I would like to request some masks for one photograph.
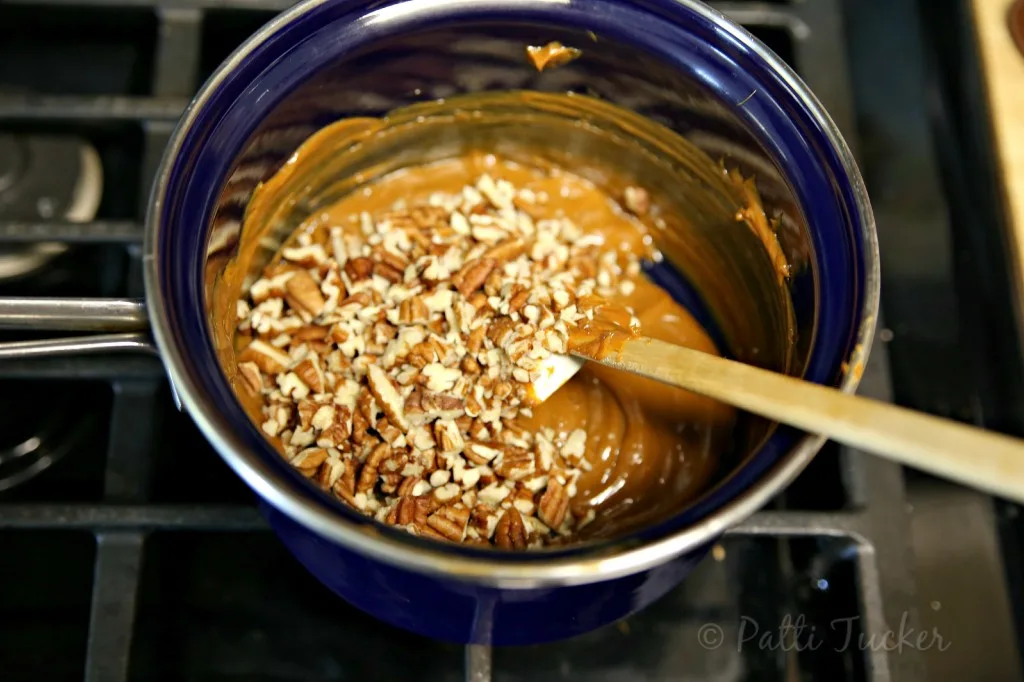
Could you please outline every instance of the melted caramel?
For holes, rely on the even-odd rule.
[[[568,63],[582,56],[582,51],[576,48],[566,46],[556,40],[543,46],[527,46],[526,51],[527,55],[532,64],[538,71],[542,71],[546,68],[554,68]]]
[[[597,519],[583,531],[589,537],[634,526],[676,508],[702,490],[717,455],[725,445],[735,411],[719,403],[645,378],[590,364],[544,403],[534,408],[534,416],[519,423],[530,430],[550,427],[564,434],[581,427],[590,434],[586,455],[593,468],[580,479],[573,507],[596,507]],[[534,168],[483,154],[469,154],[457,158],[393,172],[311,216],[293,236],[309,231],[317,242],[326,241],[326,227],[339,226],[358,231],[358,215],[364,211],[376,216],[389,210],[397,201],[424,202],[432,192],[458,192],[485,172],[545,198],[542,215],[567,215],[585,232],[602,236],[606,249],[646,254],[650,249],[644,226],[588,181],[562,170]],[[696,320],[664,291],[640,276],[631,294],[609,302],[591,324],[581,328],[569,342],[574,348],[610,348],[618,334],[627,334],[630,316],[625,306],[633,308],[644,335],[718,354],[714,344]]]
[[[208,302],[213,336],[224,371],[250,416],[259,423],[259,399],[249,399],[241,386],[233,340],[235,300],[244,293],[269,254],[278,250],[289,234],[335,225],[357,227],[352,214],[387,212],[395,201],[420,201],[435,191],[456,191],[485,172],[547,196],[546,209],[563,212],[587,232],[604,236],[605,248],[649,254],[655,246],[680,268],[712,306],[737,358],[786,372],[790,365],[793,332],[792,309],[781,283],[789,270],[753,185],[730,173],[668,129],[605,102],[587,97],[530,92],[489,92],[409,106],[380,119],[342,119],[311,136],[290,160],[256,189],[242,225],[211,250],[207,272]],[[688,392],[593,364],[586,368],[521,424],[525,428],[586,429],[590,435],[586,455],[593,467],[582,479],[573,505],[598,509],[597,519],[584,529],[584,536],[603,537],[640,526],[677,511],[705,489],[718,457],[737,438],[745,449],[762,439],[764,429],[734,434],[735,410]],[[654,284],[640,278],[633,293],[608,303],[607,312],[576,332],[575,349],[597,355],[614,352],[618,341],[633,334],[617,306],[632,305],[644,335],[714,353],[719,351],[694,318]],[[641,220],[627,213],[612,199],[636,183],[651,191],[650,212]],[[497,157],[474,150],[494,151]]]

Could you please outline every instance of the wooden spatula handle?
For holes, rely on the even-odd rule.
[[[619,352],[599,362],[687,389],[805,431],[824,435],[836,441],[939,476],[955,480],[1002,497],[1024,502],[1024,441],[1019,440],[833,389],[700,352],[651,339],[628,341]]]

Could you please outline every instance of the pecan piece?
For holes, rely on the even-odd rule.
[[[470,510],[462,506],[451,505],[443,507],[427,518],[427,525],[451,541],[460,542],[464,539],[470,516]]]
[[[472,354],[476,354],[481,350],[487,331],[487,326],[481,325],[471,331],[466,343],[468,352]]]
[[[495,473],[509,480],[516,481],[529,477],[535,470],[534,457],[532,453],[520,448],[509,447],[505,449],[502,457],[494,467]]]
[[[399,310],[399,322],[405,324],[415,324],[424,323],[429,322],[430,312],[421,296],[413,296],[402,301]]]
[[[387,495],[392,495],[396,493],[403,479],[402,475],[396,472],[380,473],[381,484],[380,491]]]
[[[530,516],[534,514],[536,507],[533,493],[528,488],[524,487],[516,490],[513,494],[512,504],[523,516]]]
[[[415,524],[418,526],[426,526],[428,518],[432,513],[442,506],[441,502],[431,495],[425,495],[414,498],[416,503],[415,510]]]
[[[417,502],[414,498],[403,495],[391,509],[386,518],[385,522],[391,525],[405,526],[415,522]]]
[[[398,495],[405,496],[416,497],[432,490],[430,484],[418,476],[409,476],[403,480],[396,491]]]
[[[323,490],[330,490],[343,474],[346,468],[345,464],[337,457],[328,457],[321,465],[316,475],[316,481]]]
[[[373,268],[373,274],[384,278],[393,284],[402,282],[404,275],[403,271],[386,262],[376,262]]]
[[[468,297],[483,286],[485,282],[498,263],[493,258],[482,258],[469,261],[457,272],[451,278],[456,288],[463,296]]]
[[[322,448],[309,448],[300,452],[291,459],[291,465],[308,478],[312,477],[320,466],[327,458],[327,451]]]
[[[475,464],[480,465],[487,465],[499,455],[503,453],[503,448],[490,446],[477,442],[470,442],[465,445],[463,453],[466,459]]]
[[[453,419],[438,419],[434,424],[434,435],[436,444],[441,454],[457,454],[463,451],[464,441],[459,429]]]
[[[325,301],[316,282],[306,270],[299,270],[284,284],[287,294],[286,299],[292,307],[307,312],[310,316],[315,317],[321,313],[325,305]]]
[[[324,326],[314,325],[310,325],[298,329],[291,332],[293,345],[297,345],[302,342],[309,342],[324,341],[328,338],[329,328]]]
[[[445,394],[429,391],[425,391],[422,395],[420,403],[421,407],[430,419],[456,419],[462,416],[465,412],[465,404],[461,399]]]
[[[346,445],[350,434],[349,429],[350,420],[352,419],[350,410],[346,407],[342,406],[335,406],[335,413],[333,422],[327,428],[323,430],[318,439],[317,444],[323,447],[333,447],[347,449]]]
[[[333,493],[350,504],[354,504],[354,500],[356,477],[356,464],[354,460],[350,460],[345,463],[344,471],[341,476],[332,487]]]
[[[563,485],[553,478],[548,481],[547,489],[540,498],[537,510],[537,515],[545,524],[554,529],[559,528],[566,516],[569,502],[569,497]]]
[[[320,405],[309,399],[301,399],[297,405],[297,411],[299,418],[299,424],[301,429],[308,429]]]
[[[506,240],[490,248],[484,253],[482,257],[492,259],[498,262],[507,262],[515,259],[525,252],[526,248],[525,242],[517,237]]]
[[[245,362],[239,363],[238,369],[244,385],[247,391],[254,395],[259,395],[262,391],[264,387],[263,380],[259,367],[254,361]]]
[[[338,305],[339,309],[352,305],[362,307],[370,305],[372,302],[372,298],[371,294],[365,291],[360,291],[342,300]],[[340,343],[346,339],[336,339]]]
[[[294,370],[299,377],[314,393],[322,393],[325,389],[325,378],[319,362],[319,358],[315,352],[310,352],[299,363]]]
[[[369,278],[373,273],[375,265],[373,261],[367,257],[358,257],[347,261],[344,266],[344,272],[354,283]]]
[[[480,373],[481,369],[479,363],[470,355],[465,355],[461,361],[460,366],[464,374],[474,376]]]
[[[530,290],[522,289],[516,293],[510,298],[508,310],[510,314],[517,312],[525,306],[530,296]]]
[[[240,362],[253,362],[264,374],[275,375],[284,371],[291,364],[291,358],[284,352],[259,339],[254,339],[247,348],[240,353],[238,358]]]
[[[370,491],[376,483],[380,468],[384,461],[390,457],[391,453],[391,446],[385,443],[380,443],[374,449],[364,463],[359,475],[355,491],[364,493]]]
[[[391,382],[386,372],[375,364],[371,364],[368,369],[368,384],[371,392],[377,403],[384,411],[391,423],[403,431],[408,430],[409,425],[404,413],[404,401],[401,395]]]
[[[486,332],[487,337],[494,343],[495,347],[501,348],[515,335],[516,325],[515,321],[508,317],[503,316],[494,320],[489,327]]]
[[[404,271],[409,264],[405,258],[394,252],[383,248],[378,255],[378,259],[383,263],[398,271],[404,279]]]
[[[351,437],[352,441],[358,445],[362,445],[369,437],[368,431],[370,424],[363,410],[358,409],[353,413],[352,422],[352,430]]]
[[[395,446],[397,440],[404,435],[400,429],[390,423],[387,418],[382,418],[376,422],[375,429],[384,441],[390,445]]]
[[[494,543],[502,549],[515,550],[524,550],[527,546],[527,534],[525,524],[518,510],[512,508],[505,511],[504,515],[500,518],[494,530]]]

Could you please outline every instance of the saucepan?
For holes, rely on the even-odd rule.
[[[228,58],[197,94],[177,126],[155,181],[146,221],[146,301],[0,301],[1,321],[120,333],[7,346],[2,355],[146,349],[149,326],[177,398],[215,449],[259,497],[272,529],[305,567],[338,595],[380,619],[427,636],[466,643],[528,644],[572,636],[620,619],[659,598],[682,580],[723,533],[765,504],[806,466],[824,439],[749,417],[741,418],[734,444],[704,494],[673,516],[620,537],[527,553],[490,551],[418,538],[363,517],[312,485],[283,460],[246,416],[218,361],[217,329],[232,322],[217,318],[210,285],[246,236],[239,227],[254,186],[276,171],[313,132],[345,116],[377,116],[413,103],[487,90],[572,92],[628,109],[666,127],[709,158],[754,178],[791,271],[784,284],[777,281],[762,244],[753,238],[732,239],[725,254],[726,228],[690,224],[680,260],[665,263],[687,283],[676,287],[732,357],[852,392],[868,352],[876,319],[879,280],[876,235],[864,184],[840,132],[803,82],[769,49],[713,9],[691,0],[387,0],[307,0],[272,20]],[[524,58],[524,45],[557,41],[583,49],[583,57],[556,69],[537,71]],[[665,193],[694,196],[708,189],[682,176]]]

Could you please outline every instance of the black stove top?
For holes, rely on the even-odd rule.
[[[0,419],[0,680],[75,680],[546,680],[629,681],[1014,679],[1020,676],[1019,643],[1010,613],[1021,608],[1017,508],[918,476],[870,457],[829,444],[801,478],[766,509],[730,533],[683,586],[635,617],[577,639],[522,650],[463,647],[428,640],[382,625],[336,598],[303,570],[264,527],[251,495],[174,405],[157,358],[125,355],[0,361],[0,385],[9,397]],[[1017,342],[998,311],[1006,304],[1005,268],[998,268],[996,219],[964,225],[965,206],[977,200],[977,183],[956,184],[968,160],[969,141],[937,133],[956,87],[925,68],[935,29],[924,35],[911,0],[716,3],[796,67],[829,109],[860,158],[877,213],[882,254],[884,320],[861,393],[1015,433],[1024,427]],[[54,0],[9,0],[0,5],[0,295],[141,296],[140,221],[148,186],[176,118],[200,83],[242,40],[289,3],[285,0]],[[42,333],[6,334],[4,340],[42,337]],[[971,584],[971,605],[962,600],[963,584]],[[914,642],[894,647],[909,628]]]

